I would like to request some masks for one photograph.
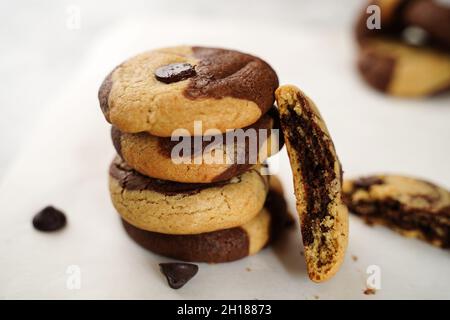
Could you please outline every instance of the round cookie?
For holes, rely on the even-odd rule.
[[[251,255],[256,254],[270,242],[274,241],[282,232],[286,226],[290,225],[293,221],[287,211],[286,203],[280,189],[272,189],[272,180],[278,180],[272,176],[271,179],[271,186],[265,206],[256,217],[241,226],[212,232],[188,235],[172,235],[152,232],[139,229],[130,224],[124,220],[122,220],[124,228],[130,237],[141,246],[155,253],[183,261],[216,263],[233,261]]]
[[[173,141],[169,138],[156,137],[147,133],[123,133],[113,126],[111,134],[116,151],[130,167],[143,174],[158,179],[189,183],[208,183],[227,180],[243,173],[255,165],[262,163],[270,156],[278,151],[282,145],[278,139],[278,131],[272,136],[271,129],[279,129],[278,112],[275,107],[254,124],[243,129],[249,137],[255,137],[252,141],[255,145],[250,146],[249,139],[226,139],[226,134],[212,137],[207,141],[200,141],[197,148],[195,138],[183,138],[189,142],[188,155],[184,157],[182,163],[172,160],[171,153],[177,145],[185,142]],[[215,164],[207,161],[213,158],[213,153],[218,160]]]
[[[366,41],[360,52],[358,63],[358,68],[362,76],[371,86],[380,91],[397,96],[415,97],[435,95],[439,93],[444,92],[450,88],[450,54],[446,52],[426,47],[415,47],[393,40],[386,38],[378,38]]]
[[[121,216],[129,223],[138,228],[159,233],[176,234],[194,234],[214,231],[238,226],[244,224],[257,215],[262,208],[268,191],[268,177],[260,174],[259,167],[251,169],[241,175],[224,182],[219,182],[212,184],[189,184],[160,180],[141,175],[126,165],[120,158],[116,158],[110,166],[110,181],[109,185],[112,203]]]
[[[214,48],[179,46],[145,52],[126,61],[117,67],[106,77],[99,90],[99,98],[100,106],[107,120],[123,132],[131,133],[146,132],[156,136],[169,137],[175,129],[184,128],[190,133],[198,135],[209,129],[217,129],[224,133],[227,129],[242,128],[255,123],[274,103],[274,92],[278,85],[278,78],[273,69],[264,61],[251,55],[232,50]],[[194,132],[194,121],[201,121],[201,132]]]

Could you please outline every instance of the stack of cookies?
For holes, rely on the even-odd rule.
[[[145,52],[126,61],[117,67],[106,77],[99,90],[99,101],[106,120],[112,124],[111,135],[117,154],[110,167],[110,193],[113,204],[121,216],[126,232],[139,244],[155,253],[186,261],[209,262],[222,262],[235,260],[259,252],[289,219],[280,184],[276,177],[269,178],[264,160],[279,150],[278,135],[278,111],[273,107],[275,90],[278,86],[278,76],[267,63],[257,57],[231,50],[212,48],[181,46]]]

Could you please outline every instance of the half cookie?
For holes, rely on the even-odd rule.
[[[155,232],[171,234],[194,234],[219,230],[243,225],[255,217],[263,207],[268,190],[268,178],[259,172],[259,167],[253,168],[241,175],[224,182],[209,184],[189,184],[160,180],[144,176],[133,170],[117,157],[110,166],[110,193],[114,207],[126,221],[138,228]]]
[[[99,90],[99,102],[106,119],[123,132],[133,133],[146,131],[155,136],[170,137],[173,131],[180,128],[184,128],[194,135],[194,121],[201,121],[203,131],[210,129],[217,129],[221,132],[234,128],[241,128],[251,125],[270,109],[274,101],[274,92],[278,85],[278,78],[273,69],[264,61],[251,55],[232,50],[200,47],[180,46],[145,52],[126,61],[117,67],[106,77]]]
[[[257,216],[241,226],[212,232],[188,235],[172,235],[153,232],[142,230],[135,227],[124,220],[122,220],[125,229],[129,236],[136,242],[143,247],[155,253],[176,259],[186,261],[216,263],[233,261],[256,253],[266,246],[269,242],[274,240],[286,227],[292,223],[292,217],[288,214],[286,204],[281,189],[274,187],[269,191],[268,198],[265,207],[261,210]],[[276,177],[271,176],[271,180],[276,180]]]
[[[130,167],[145,175],[160,179],[188,183],[208,183],[227,180],[243,173],[256,165],[261,163],[280,149],[281,144],[278,138],[279,121],[278,110],[274,107],[254,124],[248,127],[231,131],[225,134],[206,137],[180,137],[181,141],[173,141],[169,138],[157,137],[144,132],[140,133],[123,133],[113,126],[111,134],[116,151]]]
[[[281,125],[292,169],[297,206],[300,221],[307,266],[310,279],[316,282],[327,280],[337,272],[343,260],[348,240],[348,211],[341,198],[342,174],[341,165],[336,154],[332,140],[316,106],[304,93],[294,86],[283,86],[278,88],[275,94],[280,113]]]
[[[402,176],[390,175],[376,175],[345,181],[344,186],[344,199],[351,212],[361,216],[368,224],[379,224],[388,226],[405,236],[419,238],[439,247],[450,248],[450,192],[429,182],[417,179]]]

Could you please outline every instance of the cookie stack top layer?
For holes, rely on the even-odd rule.
[[[99,91],[100,105],[106,119],[121,131],[129,133],[146,132],[156,136],[165,137],[171,136],[174,130],[184,128],[194,135],[194,121],[202,121],[202,130],[217,129],[223,132],[228,129],[241,128],[251,125],[270,109],[274,101],[274,92],[278,85],[278,78],[273,69],[264,61],[254,56],[236,51],[223,49],[185,46],[179,46],[145,52],[124,62],[114,69],[105,79]]]

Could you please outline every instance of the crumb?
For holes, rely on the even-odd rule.
[[[367,288],[362,292],[366,295],[374,295],[376,294],[376,290],[371,288]]]
[[[358,261],[358,257],[356,255],[352,255],[351,257],[354,262]]]
[[[300,251],[300,255],[303,256],[304,256],[304,252],[302,251]]]
[[[246,267],[246,271],[248,272],[252,271],[252,269],[248,267]]]
[[[320,297],[318,295],[314,295],[314,299],[318,300]]]

